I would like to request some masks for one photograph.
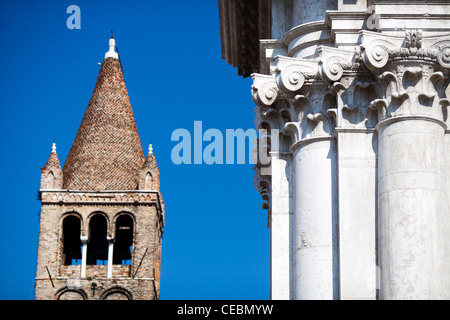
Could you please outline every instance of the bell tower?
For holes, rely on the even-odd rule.
[[[161,244],[164,222],[164,202],[160,192],[160,175],[151,144],[146,158],[143,151],[124,79],[120,60],[115,48],[115,39],[111,36],[109,47],[101,66],[95,88],[63,168],[60,163],[54,143],[46,165],[41,169],[40,198],[41,203],[40,224],[35,296],[36,300],[106,300],[141,299],[150,300],[159,299]]]

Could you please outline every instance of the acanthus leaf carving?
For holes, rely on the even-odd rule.
[[[307,115],[307,119],[315,124],[313,130],[308,134],[306,138],[320,136],[331,136],[331,134],[333,130],[333,120],[329,118],[330,117],[320,112],[319,113],[309,114]]]
[[[446,108],[450,106],[450,100],[446,98],[441,98],[439,101],[439,103],[442,108]]]
[[[394,99],[402,100],[406,100],[409,96],[407,92],[403,89],[400,80],[397,75],[392,72],[388,71],[385,71],[378,77],[380,81],[387,83],[388,86],[390,86],[390,96]]]
[[[370,104],[368,108],[371,109],[378,111],[379,116],[378,117],[378,121],[382,120],[386,116],[388,108],[388,104],[386,100],[387,99],[374,99]]]
[[[334,119],[338,128],[371,128],[375,125],[376,119],[373,113],[374,109],[370,108],[370,104],[378,95],[378,89],[376,84],[371,77],[366,74],[362,75],[356,76],[347,76],[340,81],[333,84],[333,90],[336,95],[336,100],[337,104],[336,115]]]
[[[363,91],[368,91],[372,90],[373,92],[377,92],[376,86],[374,82],[365,82],[357,81],[355,85],[352,87],[348,88],[348,92],[349,92],[348,96],[345,102],[342,107],[347,110],[352,111],[364,107],[368,101],[365,100],[368,98],[364,99],[360,98],[362,97],[357,97],[357,93]]]
[[[324,121],[328,121],[328,119],[325,115],[321,113],[318,113],[312,114],[311,113],[307,115],[307,119],[311,120],[312,121],[317,123],[321,121],[324,122]]]
[[[294,143],[301,140],[301,131],[298,122],[289,122],[285,124],[284,131],[288,133],[291,137],[291,138]]]
[[[407,29],[405,33],[405,44],[407,48],[411,49],[413,48],[420,49],[422,45],[423,32],[419,29],[411,30]]]

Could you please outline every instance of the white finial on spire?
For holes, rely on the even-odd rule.
[[[153,154],[153,149],[152,144],[149,144],[148,153],[149,154]]]
[[[111,57],[117,59],[118,59],[118,54],[119,53],[115,52],[115,39],[113,38],[112,29],[111,32],[111,38],[109,40],[109,50],[106,54],[105,52],[105,59],[109,57]]]
[[[55,152],[56,154],[56,143],[53,143],[52,146],[52,152]]]

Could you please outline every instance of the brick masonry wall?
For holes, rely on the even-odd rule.
[[[117,205],[100,203],[94,204],[75,203],[42,204],[41,212],[35,297],[37,299],[68,299],[79,298],[92,299],[129,297],[127,298],[151,300],[159,297],[159,285],[161,238],[161,217],[157,206],[155,202],[143,204]],[[110,280],[106,277],[107,271],[107,265],[86,265],[86,278],[80,278],[81,265],[63,266],[62,249],[62,220],[69,215],[74,215],[79,217],[81,221],[81,235],[89,235],[89,221],[96,214],[103,214],[108,220],[107,232],[108,236],[115,236],[115,224],[117,217],[121,214],[129,214],[135,219],[131,266],[113,265],[113,276]],[[76,289],[72,288],[74,281],[81,286]],[[114,294],[108,295],[109,290],[113,288],[116,290]],[[96,289],[91,287],[95,281]]]
[[[150,279],[138,279],[134,280],[126,279],[85,278],[78,281],[68,278],[53,279],[54,289],[49,279],[40,279],[36,281],[36,290],[47,295],[36,297],[36,300],[107,300],[113,297],[116,300],[152,300],[157,299],[158,295],[155,289],[154,280]]]

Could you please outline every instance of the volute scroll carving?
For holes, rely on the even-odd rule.
[[[443,67],[447,69],[450,68],[450,44],[447,44],[447,45],[441,48],[437,54],[437,60],[439,64]]]
[[[322,46],[319,50],[321,59],[320,60],[320,66],[319,70],[321,78],[325,81],[331,82],[335,82],[340,80],[343,75],[345,70],[355,70],[359,68],[359,63],[356,62],[360,55],[359,52],[355,51],[346,50]]]
[[[307,80],[314,79],[318,77],[318,62],[313,60],[292,58],[280,56],[277,56],[275,60],[276,66],[275,71],[276,83],[280,91],[286,93],[295,93],[301,89]]]
[[[343,58],[339,57],[331,57],[328,59],[323,63],[322,62],[321,74],[322,78],[326,81],[333,82],[337,81],[342,77],[344,70],[345,69],[349,69],[352,67],[352,63],[347,61]]]
[[[383,39],[375,39],[366,45],[362,46],[363,50],[362,58],[366,66],[371,70],[376,70],[384,67],[388,63],[390,56],[396,48],[394,44],[390,42]]]
[[[282,69],[277,69],[276,83],[281,90],[285,92],[295,92],[301,89],[305,81],[305,77],[302,71],[302,67],[299,65],[291,64]]]
[[[274,77],[260,74],[252,74],[253,83],[252,88],[252,98],[255,104],[261,107],[270,107],[276,100],[278,96],[278,88]]]

